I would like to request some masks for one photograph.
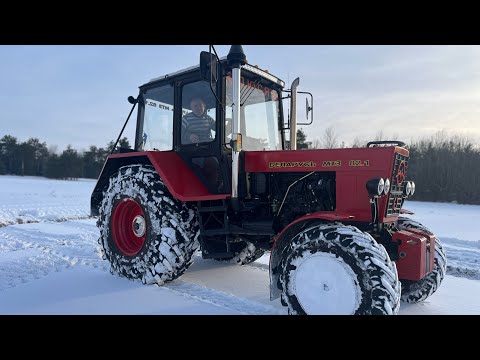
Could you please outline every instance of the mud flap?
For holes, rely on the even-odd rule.
[[[281,291],[278,286],[279,276],[278,266],[275,267],[277,268],[272,269],[272,252],[270,256],[271,256],[271,258],[269,262],[269,266],[270,286],[270,300],[272,301],[280,297],[281,293]]]

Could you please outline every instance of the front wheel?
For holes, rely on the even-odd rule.
[[[433,232],[420,223],[405,217],[399,217],[397,226],[399,230],[404,230],[415,229],[435,236],[435,244],[434,266],[432,271],[423,278],[417,281],[406,280],[402,280],[402,290],[401,301],[409,303],[415,303],[423,301],[433,294],[438,289],[444,278],[446,271],[446,256],[440,241],[434,234]]]
[[[294,236],[282,254],[279,266],[281,271],[279,281],[282,291],[282,304],[287,307],[290,314],[397,314],[399,310],[401,289],[395,264],[390,259],[384,247],[376,242],[370,235],[361,231],[356,227],[337,224],[316,224]]]

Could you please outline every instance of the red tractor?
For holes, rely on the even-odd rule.
[[[248,63],[241,46],[233,45],[226,57],[220,59],[213,47],[200,54],[200,64],[153,80],[141,86],[137,98],[128,97],[133,109],[138,104],[135,149],[121,149],[108,156],[91,197],[91,214],[98,217],[102,255],[110,262],[112,272],[126,278],[159,285],[177,279],[192,264],[195,252],[200,249],[203,258],[232,261],[240,265],[249,264],[270,250],[270,298],[279,298],[290,314],[397,314],[401,301],[421,302],[437,290],[446,272],[446,257],[438,238],[422,224],[401,215],[409,212],[401,208],[405,199],[413,194],[416,185],[406,178],[410,153],[401,141],[378,141],[368,143],[365,148],[305,150],[296,150],[297,121],[296,110],[298,77],[287,90],[283,81],[268,72]],[[307,119],[313,120],[313,106],[306,105]],[[291,105],[289,117],[284,114],[283,99]],[[199,115],[192,115],[199,108]]]

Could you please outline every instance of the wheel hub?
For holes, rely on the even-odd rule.
[[[356,275],[348,265],[341,259],[332,254],[326,253],[318,253],[301,259],[297,265],[294,282],[297,298],[301,306],[309,314],[353,314],[358,307],[360,302],[359,298],[361,291],[358,285]]]
[[[145,233],[146,227],[146,225],[144,217],[140,215],[137,215],[133,220],[132,224],[132,228],[135,235],[135,236],[139,237],[143,237]]]
[[[138,202],[132,198],[125,198],[116,204],[113,211],[111,223],[111,231],[114,242],[119,252],[126,256],[133,256],[140,252],[145,243],[146,237],[146,230],[147,226],[144,213],[142,208]]]

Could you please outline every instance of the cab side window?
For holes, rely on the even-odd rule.
[[[143,122],[142,147],[144,151],[154,150],[161,151],[168,151],[173,149],[173,130],[174,90],[172,86],[167,85],[160,88],[152,89],[147,91],[144,96],[145,105]]]
[[[216,107],[216,102],[207,82],[203,81],[193,82],[182,87],[182,112],[181,135],[181,143],[184,145],[210,142],[214,140],[216,135],[215,129]]]

